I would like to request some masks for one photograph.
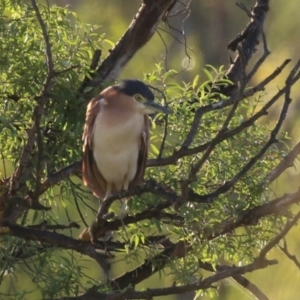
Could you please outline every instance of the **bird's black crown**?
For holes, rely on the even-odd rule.
[[[129,96],[133,96],[137,94],[139,94],[145,98],[149,100],[154,100],[154,95],[152,91],[148,88],[148,86],[141,81],[136,79],[127,79],[122,81],[122,82],[112,87],[123,93]]]

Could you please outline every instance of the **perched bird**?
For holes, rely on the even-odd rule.
[[[102,91],[99,95],[91,100],[87,108],[83,137],[83,160],[82,169],[83,183],[88,186],[95,196],[103,200],[107,199],[111,194],[124,190],[142,183],[144,175],[148,153],[149,137],[149,120],[148,115],[157,112],[168,113],[167,109],[154,102],[154,95],[150,89],[142,82],[138,80],[124,80],[119,84],[111,86]],[[126,204],[123,200],[121,212],[121,215],[125,214]]]

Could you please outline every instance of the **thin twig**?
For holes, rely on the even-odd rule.
[[[246,12],[247,16],[251,19],[255,19],[255,15],[253,15],[253,14],[243,3],[239,2],[237,2],[236,5],[237,6],[241,9]]]
[[[289,106],[291,102],[291,99],[289,98],[290,92],[290,86],[288,85],[289,88],[287,89],[286,94],[285,100],[278,120],[277,123],[274,128],[271,132],[269,139],[256,155],[252,157],[246,165],[229,181],[228,181],[220,187],[214,192],[212,193],[214,197],[223,193],[227,191],[250,170],[265,153],[270,147],[273,144],[277,142],[276,137],[285,119],[287,112]]]
[[[165,146],[166,141],[168,134],[168,124],[169,116],[170,115],[166,114],[164,116],[165,125],[164,123],[164,130],[162,142],[160,148],[159,153],[157,157],[157,159],[160,159],[162,156]],[[150,88],[160,93],[162,96],[164,100],[164,105],[168,110],[168,103],[167,98],[164,92],[161,90],[157,88],[150,85],[148,85]]]
[[[73,65],[65,69],[61,70],[55,71],[55,75],[56,77],[71,71],[72,70],[79,68],[79,65]]]
[[[82,221],[87,228],[88,225],[85,220],[85,218],[84,218],[80,209],[76,193],[75,193],[73,185],[70,179],[69,179],[71,191],[74,199],[76,208],[79,215]]]
[[[254,284],[243,276],[241,275],[236,275],[231,277],[239,284],[246,289],[258,300],[268,300],[267,296]],[[231,267],[224,265],[215,265],[214,267],[210,264],[206,262],[200,261],[199,262],[199,267],[210,272],[222,271],[227,269]]]
[[[54,66],[52,54],[51,46],[47,28],[45,23],[42,18],[41,14],[35,0],[31,0],[31,2],[40,26],[42,31],[44,40],[46,45],[46,56],[48,71],[48,81],[51,80],[54,75]],[[46,80],[46,84],[47,86],[47,82]]]
[[[293,148],[281,161],[275,168],[268,173],[264,180],[264,183],[268,185],[278,178],[285,170],[289,168],[294,166],[294,162],[300,153],[300,141],[298,141],[296,145]]]
[[[194,166],[192,166],[185,185],[186,186],[192,182],[196,179],[196,175],[204,163],[206,162],[210,155],[213,150],[217,144],[220,136],[225,132],[227,131],[227,128],[231,120],[232,119],[237,108],[239,103],[238,99],[240,99],[239,96],[242,92],[240,90],[239,93],[234,95],[235,101],[224,122],[223,123],[221,128],[214,139],[213,139],[211,144],[210,145],[206,150],[202,156]]]
[[[158,27],[156,30],[157,33],[160,39],[164,46],[165,51],[164,60],[164,65],[165,71],[168,71],[168,48],[166,43],[162,35],[159,30],[162,30]]]
[[[285,239],[284,241],[284,245],[283,246],[279,245],[278,246],[281,251],[292,261],[299,270],[300,272],[300,263],[298,259],[297,260],[296,256],[291,254],[288,250],[287,244]]]
[[[293,218],[292,220],[287,222],[282,231],[279,233],[261,250],[259,255],[257,259],[259,261],[264,260],[268,252],[275,246],[279,243],[282,238],[284,238],[291,228],[297,223],[300,218],[300,210]]]
[[[267,114],[267,110],[286,92],[288,86],[285,86],[276,93],[266,104],[261,110],[239,126],[229,131],[222,133],[224,134],[218,138],[220,138],[219,143],[228,138],[232,137],[240,132],[245,128],[251,126],[255,120],[262,116]],[[180,149],[179,151],[175,151],[171,156],[159,159],[152,159],[147,161],[147,166],[163,166],[172,164],[176,164],[179,159],[183,157],[201,152],[206,150],[210,146],[213,141],[211,141],[196,147],[187,149]],[[243,99],[253,96],[256,92],[264,89],[265,85],[272,81],[276,77],[280,74],[283,69],[291,60],[285,60],[283,64],[279,67],[271,74],[264,80],[256,86],[244,92]],[[235,97],[231,97],[224,100],[201,107],[195,112],[197,113],[199,109],[199,114],[221,109],[233,105]],[[293,77],[291,81],[291,85],[298,81],[300,77],[300,72]]]

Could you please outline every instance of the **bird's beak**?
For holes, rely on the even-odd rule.
[[[167,108],[162,106],[158,104],[152,100],[150,101],[148,100],[147,102],[143,103],[146,108],[147,113],[151,114],[159,112],[158,113],[170,114],[170,112]]]

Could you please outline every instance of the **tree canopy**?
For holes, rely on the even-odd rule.
[[[141,79],[150,86],[158,99],[173,112],[168,116],[158,115],[152,116],[150,157],[148,161],[144,184],[113,195],[104,204],[110,213],[97,215],[98,202],[82,184],[81,177],[82,134],[86,104],[105,87],[118,80],[124,68],[141,48],[147,45],[161,22],[167,24],[171,16],[188,11],[190,3],[171,0],[143,1],[125,33],[116,44],[112,43],[99,26],[83,24],[72,10],[54,5],[37,4],[36,1],[2,0],[0,4],[0,37],[1,41],[0,106],[1,173],[0,190],[0,291],[1,299],[149,299],[193,292],[193,298],[216,299],[221,281],[230,278],[255,299],[268,299],[261,289],[244,276],[250,272],[272,267],[279,261],[269,257],[270,251],[276,246],[299,267],[299,262],[289,251],[285,238],[290,229],[297,226],[300,215],[298,207],[300,192],[296,190],[282,196],[275,193],[273,183],[293,165],[300,151],[300,144],[291,142],[290,133],[282,128],[292,100],[291,91],[300,78],[300,61],[292,63],[288,57],[281,61],[260,80],[253,80],[270,53],[263,27],[269,8],[269,0],[253,0],[253,9],[237,4],[243,13],[245,27],[227,46],[235,55],[228,67],[207,65],[190,81],[178,81],[176,76],[181,70],[167,69],[164,61],[153,64]],[[93,229],[98,240],[93,244],[88,240],[79,240],[79,234],[96,218]],[[117,216],[120,209],[119,198],[130,197],[128,214],[123,221]],[[164,286],[149,287],[143,283],[155,273],[164,279]],[[265,88],[274,84],[274,80],[280,80],[279,88],[272,94],[265,93]],[[105,56],[101,53],[108,45],[112,47]],[[112,231],[114,235],[108,239],[103,238]],[[268,119],[270,111],[273,120]],[[218,49],[222,54],[226,49]]]

